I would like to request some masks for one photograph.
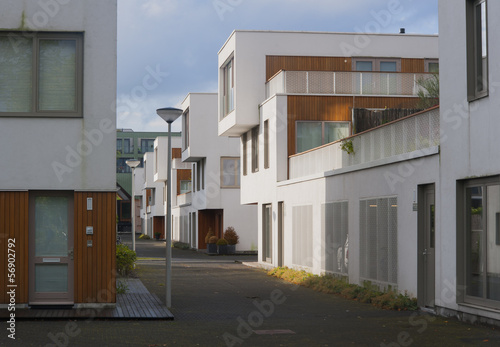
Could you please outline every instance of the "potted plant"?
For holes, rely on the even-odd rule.
[[[231,254],[235,254],[236,250],[236,246],[239,242],[239,237],[234,228],[230,226],[231,227],[228,227],[224,233],[224,239],[227,241],[228,245],[228,253]]]
[[[210,254],[217,254],[217,246],[218,238],[215,236],[211,236],[207,241],[207,253]]]
[[[223,238],[222,238],[218,240],[216,244],[218,249],[218,253],[219,255],[223,255],[228,254],[228,249],[227,251],[228,244],[227,240]]]
[[[156,232],[155,235],[156,240],[160,240],[161,232]]]

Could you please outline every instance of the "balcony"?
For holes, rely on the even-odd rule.
[[[406,117],[350,137],[346,139],[352,142],[353,153],[349,154],[341,148],[342,140],[299,154],[289,157],[289,178],[294,179],[314,175],[322,174],[326,172],[344,169],[361,169],[415,158],[436,153],[440,142],[439,109],[437,107],[427,111]]]
[[[374,96],[398,96],[415,97],[421,89],[419,82],[432,77],[432,74],[426,73],[407,73],[365,72],[333,72],[311,71],[286,71],[282,70],[266,83],[266,99],[276,94],[316,94],[339,95]]]
[[[179,206],[179,207],[191,205],[192,201],[192,193],[190,192],[182,194],[178,195],[177,196],[177,206]]]

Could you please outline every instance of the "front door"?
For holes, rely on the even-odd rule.
[[[435,301],[435,229],[435,196],[434,185],[430,185],[423,188],[421,197],[423,197],[422,206],[419,210],[421,214],[421,226],[420,230],[421,236],[421,244],[420,251],[422,271],[421,273],[423,282],[422,285],[422,298],[421,305],[425,307],[433,308]]]
[[[73,193],[65,192],[31,192],[30,197],[29,215],[30,213],[29,228],[29,302],[32,305],[70,305],[74,303],[73,262],[73,214]]]

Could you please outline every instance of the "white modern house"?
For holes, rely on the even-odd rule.
[[[239,139],[218,137],[217,130],[217,122],[218,98],[216,93],[190,93],[183,101],[181,107],[184,111],[182,117],[182,153],[173,156],[172,194],[173,234],[174,239],[188,243],[195,249],[206,249],[205,237],[210,228],[218,238],[222,238],[225,230],[230,226],[234,228],[239,236],[239,243],[236,248],[237,251],[257,251],[257,213],[256,206],[241,206],[240,201],[240,172]],[[158,159],[161,167],[166,166],[160,161],[166,157],[159,154]]]
[[[438,37],[425,35],[374,35],[326,33],[234,31],[219,52],[219,135],[240,137],[241,163],[241,203],[258,206],[258,234],[259,262],[264,267],[287,266],[317,273],[327,273],[347,277],[351,283],[370,283],[384,288],[391,287],[418,297],[423,307],[434,300],[424,289],[434,285],[432,276],[421,265],[425,242],[432,243],[424,237],[427,229],[435,229],[434,214],[426,216],[435,204],[433,193],[439,183],[439,108],[434,108],[353,136],[353,110],[358,108],[379,109],[414,109],[418,102],[419,80],[430,78],[438,68]],[[367,44],[360,46],[361,37]]]
[[[61,1],[49,11],[37,1],[3,0],[0,7],[0,156],[5,164],[0,171],[0,252],[4,255],[0,261],[0,284],[5,287],[7,283],[7,250],[15,247],[15,265],[16,303],[26,305],[113,305],[116,301],[115,268],[116,180],[116,114],[112,106],[116,101],[117,33],[117,0]],[[0,304],[8,304],[7,290],[0,293]]]
[[[165,145],[164,152],[160,152],[159,155],[163,155],[166,159],[167,137],[157,137],[154,141],[155,152],[148,152],[144,154],[143,180],[137,180],[137,171],[136,174],[136,182],[141,185],[140,189],[136,189],[136,195],[140,196],[142,202],[140,212],[142,223],[142,233],[154,238],[158,232],[161,239],[165,239],[166,192],[165,187],[166,175],[166,168],[159,168],[155,163],[158,152],[156,149],[159,143]],[[180,149],[181,137],[172,137],[172,145],[173,151]],[[165,176],[163,181],[158,180],[158,173]]]

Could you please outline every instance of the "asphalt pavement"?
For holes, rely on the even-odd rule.
[[[84,321],[16,321],[16,340],[9,340],[5,328],[0,335],[0,345],[5,346],[249,346],[487,346],[500,346],[500,329],[489,326],[472,325],[460,322],[453,318],[436,317],[419,312],[401,312],[384,310],[365,304],[291,284],[267,275],[265,271],[243,265],[242,262],[257,261],[257,256],[209,256],[201,252],[173,249],[172,282],[172,312],[175,317],[174,321],[121,321],[88,319]],[[136,270],[138,276],[151,293],[156,294],[164,303],[165,295],[165,242],[152,240],[137,240],[136,249],[139,259]],[[125,244],[131,241],[124,237]]]

